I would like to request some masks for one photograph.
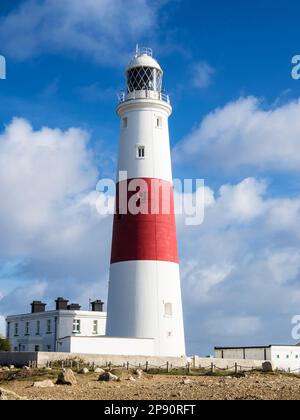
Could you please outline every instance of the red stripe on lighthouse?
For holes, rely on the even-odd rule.
[[[114,220],[111,263],[145,260],[146,261],[162,261],[179,263],[176,233],[176,226],[174,210],[174,195],[171,183],[162,180],[152,179],[143,179],[141,180],[133,180],[123,181],[117,185],[116,208],[116,213]],[[131,183],[134,187],[142,181],[143,185],[128,193],[124,209],[124,198],[121,191],[127,190]],[[139,214],[130,214],[130,204],[131,200],[137,203],[140,208]]]

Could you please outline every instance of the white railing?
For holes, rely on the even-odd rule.
[[[140,99],[150,99],[159,100],[167,103],[170,104],[170,98],[167,94],[155,91],[147,90],[144,90],[140,91],[136,91],[127,93],[123,91],[118,95],[119,104],[129,101]]]
[[[136,56],[145,55],[149,55],[147,56],[153,57],[153,50],[151,48],[143,47],[137,47],[136,52]]]

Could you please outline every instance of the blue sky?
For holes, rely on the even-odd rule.
[[[7,80],[0,82],[0,190],[3,205],[0,211],[0,315],[26,309],[31,299],[38,297],[50,303],[56,295],[65,295],[84,304],[91,297],[106,297],[111,224],[99,218],[93,208],[95,185],[100,176],[115,176],[119,127],[115,111],[117,93],[124,85],[124,69],[137,43],[152,47],[165,72],[165,87],[170,94],[174,110],[170,125],[175,177],[204,178],[207,186],[206,220],[197,230],[178,225],[182,269],[188,353],[211,353],[213,345],[265,344],[291,341],[291,318],[299,312],[300,234],[299,155],[300,131],[300,82],[291,78],[291,58],[300,52],[298,24],[299,2],[261,0],[252,2],[176,0],[88,0],[2,1],[0,8],[0,53],[7,58]],[[51,156],[41,148],[41,142],[49,148]]]

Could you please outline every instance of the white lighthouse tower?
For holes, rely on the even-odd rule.
[[[121,134],[119,152],[119,169],[116,206],[116,213],[114,221],[108,303],[107,337],[114,337],[143,339],[152,338],[155,342],[155,355],[160,356],[179,357],[185,355],[185,346],[178,251],[176,233],[168,120],[173,110],[168,97],[162,90],[163,71],[149,49],[138,49],[126,71],[126,91],[121,95],[117,113],[121,120]],[[130,201],[138,191],[137,205],[140,205],[140,212],[130,212]],[[122,194],[126,189],[130,191],[126,200],[125,209]]]

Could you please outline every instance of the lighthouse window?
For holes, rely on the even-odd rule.
[[[173,308],[172,303],[165,303],[165,316],[167,316],[171,317],[173,314]]]
[[[156,120],[156,127],[158,128],[162,128],[162,118],[161,117],[157,117]]]
[[[145,146],[138,146],[137,149],[137,158],[140,159],[144,159],[145,157]]]
[[[126,117],[124,118],[123,119],[123,127],[125,130],[128,126],[128,118]]]

